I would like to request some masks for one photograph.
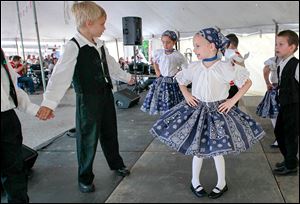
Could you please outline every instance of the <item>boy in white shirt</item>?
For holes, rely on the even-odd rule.
[[[102,41],[98,39],[105,30],[106,14],[105,10],[94,2],[85,1],[87,2],[74,3],[72,10],[76,20],[78,33],[66,45],[64,54],[59,60],[53,71],[47,87],[41,107],[38,114],[39,118],[43,120],[55,109],[68,88],[72,80],[76,94],[76,121],[78,169],[78,180],[79,190],[84,193],[93,192],[95,189],[94,183],[93,164],[98,142],[99,139],[105,157],[111,170],[115,170],[120,176],[126,176],[130,173],[124,164],[122,158],[119,153],[119,148],[117,134],[117,125],[113,94],[112,93],[112,83],[110,74],[117,80],[133,84],[134,82],[133,77],[120,68],[119,64],[109,54]]]

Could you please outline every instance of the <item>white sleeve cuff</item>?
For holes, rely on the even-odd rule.
[[[44,99],[41,105],[42,106],[48,107],[49,108],[54,111],[56,108],[58,104],[58,103],[55,102],[50,100]]]

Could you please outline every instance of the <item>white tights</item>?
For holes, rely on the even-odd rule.
[[[276,124],[276,119],[278,118],[271,118],[271,121],[272,123],[274,129]]]
[[[225,177],[225,164],[224,157],[221,155],[213,157],[214,160],[217,173],[218,179],[216,187],[220,188],[218,189],[222,189],[224,188],[226,184]],[[203,161],[203,158],[200,158],[196,156],[193,157],[192,166],[192,184],[195,189],[198,185],[201,185],[199,177],[200,177],[200,173]],[[197,191],[199,191],[203,188],[198,188]],[[218,192],[219,191],[215,192],[218,193]]]

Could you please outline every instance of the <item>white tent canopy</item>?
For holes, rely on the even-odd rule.
[[[215,26],[219,28],[224,32],[246,33],[250,34],[260,32],[264,33],[275,32],[275,22],[279,24],[279,29],[287,29],[299,30],[299,1],[254,1],[238,2],[234,1],[222,2],[200,1],[113,1],[96,1],[96,3],[102,6],[106,11],[108,15],[106,26],[106,30],[103,35],[102,40],[112,40],[117,39],[122,40],[123,36],[122,31],[122,17],[129,16],[137,16],[142,18],[142,30],[144,38],[158,37],[166,29],[178,31],[181,37],[186,37],[191,36],[201,28]],[[73,1],[37,1],[36,5],[39,31],[41,40],[67,40],[71,38],[76,30],[74,20],[70,11]],[[15,40],[20,38],[16,6],[16,2],[12,1],[1,1],[1,41],[6,40]],[[24,41],[27,40],[37,40],[34,22],[32,3],[31,1],[20,1],[20,14]]]
[[[159,39],[162,32],[166,30],[173,30],[179,32],[181,37],[180,48],[180,52],[184,53],[192,48],[193,44],[190,38],[195,32],[202,28],[214,26],[220,28],[223,34],[234,33],[238,35],[240,41],[239,46],[239,50],[243,55],[250,51],[250,56],[245,62],[247,69],[250,71],[253,84],[248,93],[258,95],[264,95],[266,88],[262,74],[263,62],[274,55],[275,34],[276,22],[279,30],[290,29],[295,31],[299,31],[299,1],[281,1],[231,2],[189,1],[185,2],[181,1],[177,1],[173,2],[169,1],[132,1],[128,2],[106,1],[96,2],[106,10],[108,17],[106,24],[106,29],[101,39],[105,41],[110,53],[117,61],[119,57],[128,57],[132,56],[133,50],[131,46],[123,46],[122,21],[122,17],[131,16],[142,17],[142,31],[144,39],[149,39],[149,51],[154,50],[160,47],[161,43]],[[38,1],[36,6],[40,39],[44,53],[48,52],[52,45],[58,45],[60,50],[65,43],[72,37],[76,31],[74,20],[70,11],[73,1],[42,2]],[[20,36],[16,6],[16,2],[1,1],[1,46],[6,53],[15,54],[18,48],[17,54],[21,52],[19,44]],[[33,8],[31,0],[23,2],[19,2],[22,27],[24,41],[25,53],[36,53],[37,45],[37,38],[33,14]],[[118,43],[118,49],[115,48]],[[300,54],[297,51],[296,56]],[[196,58],[193,54],[194,61]]]

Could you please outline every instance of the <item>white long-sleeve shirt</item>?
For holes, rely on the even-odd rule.
[[[50,79],[49,80],[46,90],[44,94],[44,98],[41,106],[45,106],[55,111],[55,109],[64,95],[71,83],[75,69],[75,66],[77,62],[77,58],[79,51],[79,49],[75,42],[70,41],[65,45],[65,49],[64,53],[60,58],[54,68]],[[107,48],[105,47],[106,58],[111,78],[121,81],[126,82],[130,80],[131,76],[130,74],[121,69],[119,63],[117,63],[115,59],[109,54]],[[80,47],[87,45],[95,48],[98,52],[101,59],[101,48],[104,43],[98,39],[96,41],[96,45],[87,40],[87,39],[78,32],[74,37],[77,41]]]
[[[213,102],[223,100],[227,98],[229,94],[230,85],[230,81],[234,80],[234,82],[240,89],[249,78],[250,74],[246,68],[236,64],[233,67],[230,61],[219,61],[213,64],[211,67],[207,68],[204,66],[202,60],[195,62],[189,64],[187,69],[184,69],[177,73],[175,77],[180,85],[187,85],[192,82],[192,95],[194,96],[203,102]]]
[[[17,86],[17,74],[13,69],[10,64],[11,63],[7,63],[8,69],[15,87],[16,92],[18,101],[18,105],[17,109],[24,112],[28,113],[32,115],[36,115],[37,111],[39,110],[39,106],[35,104],[31,103],[31,102],[27,94],[21,89]],[[1,67],[1,112],[7,111],[16,108],[16,107],[9,93],[10,89],[10,84],[7,72],[6,71],[2,64]]]

